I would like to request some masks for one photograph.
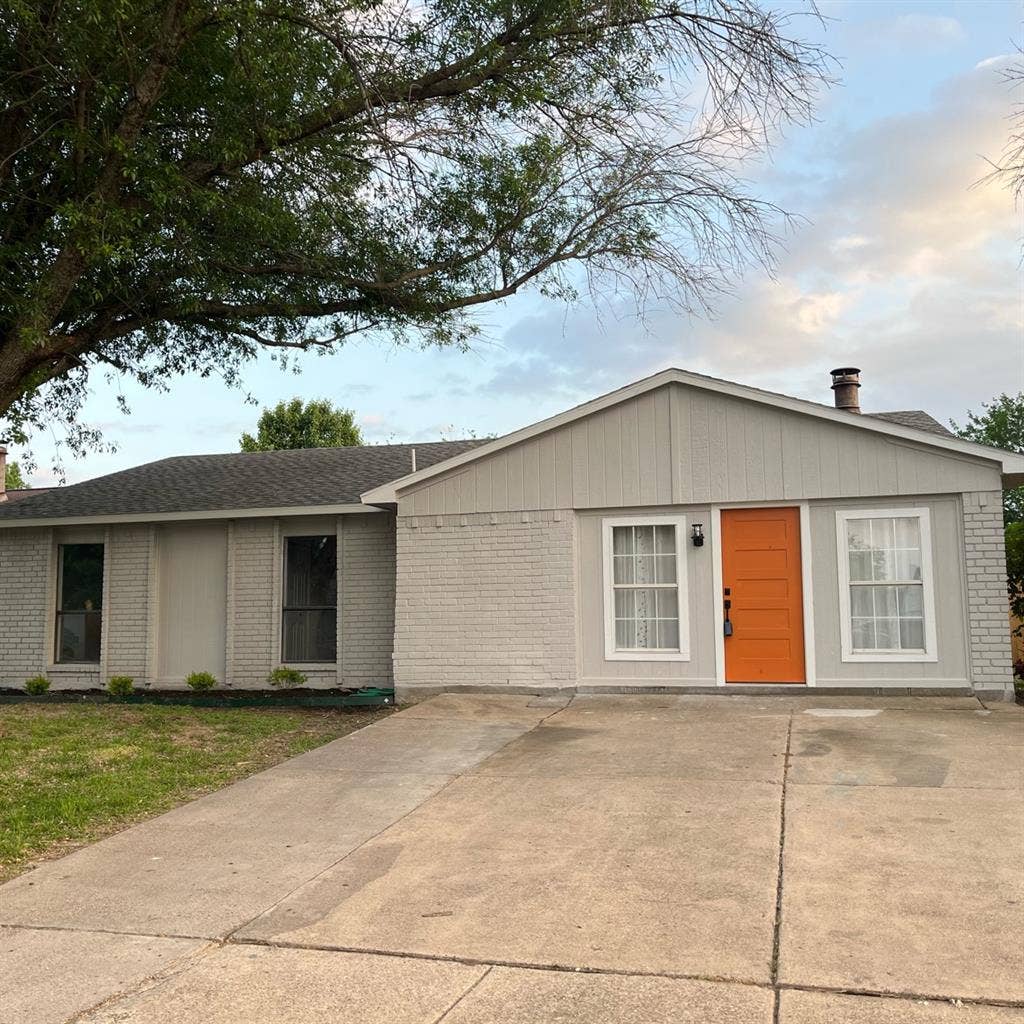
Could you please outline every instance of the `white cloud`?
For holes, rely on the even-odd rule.
[[[851,34],[853,40],[862,45],[870,45],[873,50],[904,51],[908,49],[930,52],[944,51],[965,41],[968,36],[959,20],[948,16],[908,13],[892,17],[866,20],[858,24]]]
[[[987,157],[1002,150],[1010,98],[995,61],[944,82],[925,110],[879,119],[843,136],[834,147],[834,161],[812,188],[802,187],[809,224],[794,233],[775,281],[752,275],[714,321],[690,322],[663,310],[650,316],[645,327],[629,317],[600,321],[591,311],[558,308],[518,321],[503,339],[510,356],[486,387],[497,393],[584,398],[672,363],[828,402],[827,371],[833,365],[857,363],[865,370],[862,398],[869,409],[925,406],[945,420],[1001,391],[1024,389],[1024,333],[1017,231],[1011,194],[994,182],[983,182]]]

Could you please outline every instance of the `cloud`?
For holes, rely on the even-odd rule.
[[[953,17],[910,13],[888,18],[869,19],[859,23],[850,31],[849,38],[854,44],[869,46],[876,53],[881,50],[905,52],[911,50],[934,52],[944,51],[966,41],[968,35],[959,21]]]
[[[405,401],[418,403],[435,401],[439,394],[450,399],[454,397],[465,397],[471,393],[468,378],[461,374],[450,372],[438,375],[435,379],[436,383],[433,389],[418,391],[405,396]]]
[[[875,120],[856,130],[823,135],[820,150],[829,153],[810,188],[805,181],[789,198],[789,207],[808,219],[792,236],[774,279],[752,274],[713,321],[689,320],[662,309],[640,323],[623,304],[618,315],[602,318],[587,309],[564,310],[553,303],[541,313],[521,318],[502,339],[510,358],[498,366],[483,390],[495,394],[582,399],[671,364],[829,402],[827,370],[834,365],[858,363],[865,371],[862,398],[870,410],[926,405],[939,417],[962,416],[965,408],[1004,390],[1024,388],[1024,328],[1020,320],[1018,242],[1011,194],[996,183],[984,181],[987,157],[1001,152],[1010,98],[999,73],[1008,58],[1000,58],[943,82],[925,109]]]

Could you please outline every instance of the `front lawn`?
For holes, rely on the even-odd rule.
[[[32,860],[52,858],[148,817],[360,728],[391,713],[391,709],[205,709],[143,705],[129,707],[110,705],[0,706],[0,881],[25,869]]]

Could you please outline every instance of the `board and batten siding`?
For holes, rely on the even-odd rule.
[[[715,644],[715,596],[712,546],[708,544],[696,549],[689,541],[689,531],[694,523],[701,523],[709,534],[711,519],[709,506],[630,508],[616,509],[616,516],[684,515],[686,522],[683,553],[686,568],[688,619],[681,626],[688,631],[689,655],[688,660],[605,660],[605,602],[608,598],[603,577],[603,514],[582,512],[577,516],[579,583],[580,686],[667,685],[673,683],[697,686],[714,686],[716,682]]]
[[[518,444],[399,494],[399,515],[440,515],[569,508],[577,509],[731,502],[897,496],[991,490],[1000,487],[997,463],[946,452],[831,421],[672,383]]]
[[[860,500],[811,504],[810,511],[815,660],[818,686],[853,685],[876,686],[890,684],[932,686],[967,685],[969,681],[964,552],[962,525],[962,505],[959,497],[880,501]],[[882,505],[886,508],[923,507],[930,511],[931,557],[937,640],[937,660],[932,662],[843,662],[841,654],[839,588],[836,513],[875,509]]]

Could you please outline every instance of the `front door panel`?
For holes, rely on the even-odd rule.
[[[723,587],[729,592],[720,596],[730,602],[729,614],[733,633],[725,637],[725,677],[727,682],[766,683],[805,683],[799,508],[753,508],[721,510]]]

